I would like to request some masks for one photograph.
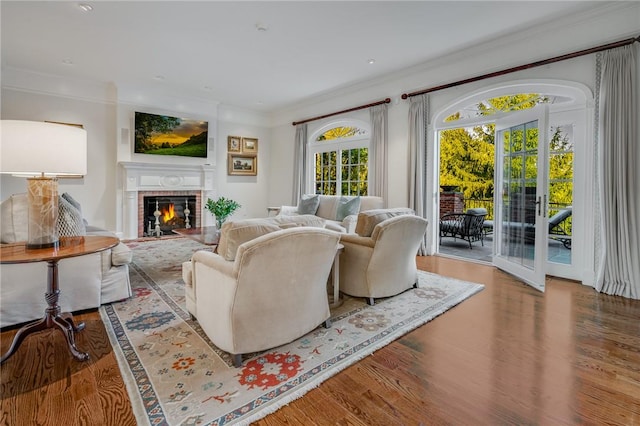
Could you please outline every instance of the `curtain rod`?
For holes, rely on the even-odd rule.
[[[589,54],[632,44],[635,42],[640,42],[640,36],[623,40],[563,55],[510,68],[450,83],[406,94],[402,94],[402,99],[406,99],[410,97],[416,96],[444,89],[482,80],[489,78],[503,75],[518,71],[549,64],[586,55]]]
[[[380,101],[364,105],[359,106],[344,110],[323,115],[291,123],[293,126],[329,117],[345,113],[354,111],[368,108],[374,106],[390,103],[392,99],[387,98],[382,101]]]

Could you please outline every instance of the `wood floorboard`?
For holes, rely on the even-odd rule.
[[[421,269],[456,278],[485,284],[485,289],[427,324],[409,333],[324,382],[304,396],[254,424],[263,426],[311,424],[326,425],[490,425],[507,424],[530,425],[640,425],[640,301],[604,295],[572,281],[549,277],[544,295],[490,266],[440,257],[420,257],[416,260]],[[89,352],[91,357],[88,362],[77,362],[69,355],[62,335],[52,330],[27,337],[16,354],[0,368],[0,425],[136,425],[123,380],[99,314],[94,310],[75,317],[87,323],[86,329],[78,335],[78,347]],[[16,329],[0,332],[0,351],[8,350]]]

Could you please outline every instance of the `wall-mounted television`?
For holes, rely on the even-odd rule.
[[[204,121],[139,112],[135,112],[134,124],[135,130],[134,153],[160,155],[168,155],[207,158],[208,140],[208,122]]]

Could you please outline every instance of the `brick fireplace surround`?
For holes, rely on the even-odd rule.
[[[144,232],[143,201],[144,196],[187,195],[196,196],[196,206],[192,212],[196,217],[196,223],[205,226],[214,225],[213,217],[208,214],[203,214],[203,200],[210,198],[216,198],[215,169],[212,165],[183,165],[147,163],[121,162],[120,167],[123,185],[123,217],[124,239],[133,239],[142,237]]]

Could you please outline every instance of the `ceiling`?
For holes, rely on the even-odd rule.
[[[114,84],[118,87],[132,87],[180,97],[208,100],[258,111],[271,111],[290,106],[309,98],[341,89],[424,63],[449,53],[602,5],[593,1],[468,1],[365,1],[233,2],[211,1],[73,1],[3,1],[1,5],[1,66],[76,79]],[[92,11],[82,11],[80,4],[91,5]]]

